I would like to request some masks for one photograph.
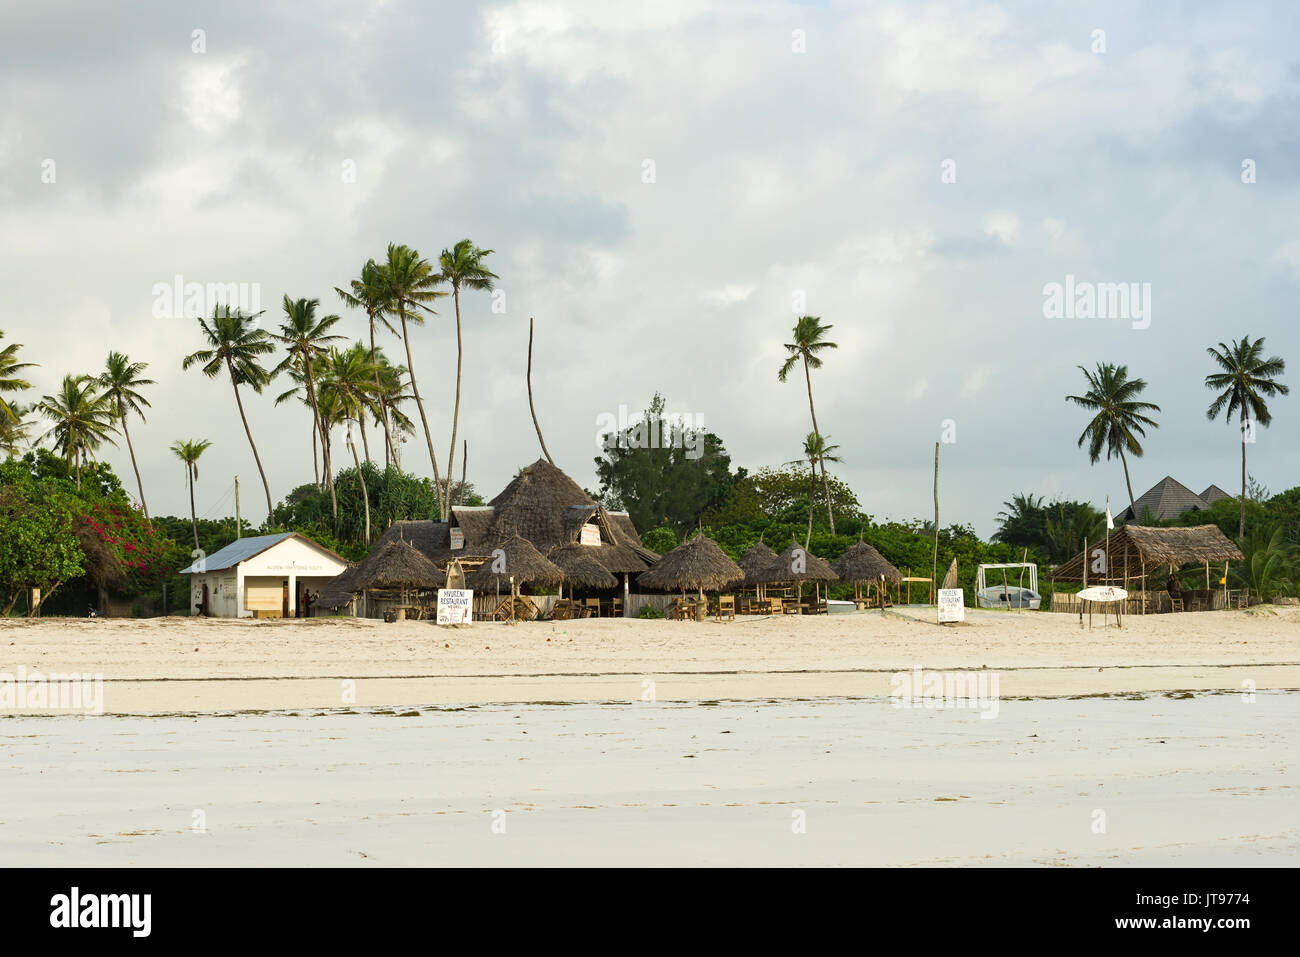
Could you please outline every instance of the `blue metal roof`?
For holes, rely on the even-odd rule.
[[[289,532],[238,539],[215,553],[197,561],[178,573],[182,574],[209,572],[231,568],[290,537],[295,533]],[[194,567],[201,562],[205,566],[201,569]]]

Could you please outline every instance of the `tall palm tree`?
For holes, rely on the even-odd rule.
[[[445,514],[450,508],[452,478],[454,474],[454,459],[458,430],[458,419],[462,379],[462,333],[460,307],[460,289],[487,291],[493,289],[493,280],[499,278],[484,265],[486,257],[495,251],[478,248],[468,239],[462,239],[449,250],[444,248],[439,259],[441,280],[451,286],[455,309],[457,340],[457,370],[452,433],[447,467],[448,475],[446,498],[443,508]]]
[[[406,367],[399,365],[392,365],[381,347],[374,352],[377,391],[372,400],[372,420],[377,424],[383,424],[386,430],[385,467],[400,463],[396,437],[414,434],[414,428],[410,419],[400,408],[413,397],[407,389]]]
[[[156,384],[154,380],[143,378],[142,374],[148,366],[148,362],[132,362],[127,355],[112,350],[107,357],[105,371],[98,376],[96,382],[110,402],[115,421],[119,422],[127,444],[138,487],[143,514],[147,523],[150,519],[127,421],[129,414],[134,413],[144,422],[143,407],[149,407],[150,403],[137,391],[142,387]]]
[[[369,331],[370,358],[376,369],[376,385],[380,386],[378,375],[379,354],[375,342],[376,324],[382,324],[391,334],[398,334],[386,317],[394,307],[391,291],[382,268],[371,258],[362,268],[360,278],[351,280],[348,291],[335,286],[335,292],[348,307],[362,309],[367,315]],[[381,413],[380,420],[385,430],[385,462],[395,451],[389,425],[387,408],[381,387],[380,391]]]
[[[1271,414],[1264,398],[1289,394],[1289,387],[1275,380],[1285,372],[1285,360],[1276,356],[1263,358],[1264,337],[1252,341],[1248,335],[1227,345],[1220,341],[1218,348],[1208,347],[1207,352],[1223,371],[1206,376],[1205,386],[1220,393],[1207,410],[1207,417],[1212,421],[1222,412],[1229,423],[1235,411],[1239,415],[1241,434],[1241,465],[1242,493],[1240,501],[1239,540],[1245,536],[1244,519],[1247,479],[1246,466],[1246,448],[1250,417],[1262,427],[1271,424]]]
[[[28,417],[38,409],[36,404],[25,405],[12,401],[9,405],[9,418],[0,410],[0,452],[17,456],[23,448],[31,446],[30,433],[33,423]]]
[[[414,371],[407,320],[418,325],[424,322],[424,313],[435,314],[430,304],[438,297],[447,294],[433,288],[441,281],[427,260],[420,257],[418,252],[403,245],[390,244],[387,251],[387,259],[381,267],[383,278],[398,316],[407,359],[407,367],[413,394],[423,427],[433,472],[435,490],[441,488],[441,481],[426,413],[420,396]],[[440,507],[440,518],[446,520],[447,514],[444,507]]]
[[[44,396],[37,408],[53,425],[41,438],[52,437],[56,448],[62,451],[69,470],[75,472],[75,486],[81,489],[81,467],[104,442],[115,445],[112,439],[114,411],[108,397],[99,392],[97,380],[87,375],[65,375],[58,393]]]
[[[322,378],[322,392],[328,392],[335,401],[339,412],[348,423],[347,442],[353,457],[358,479],[362,490],[365,513],[365,545],[370,542],[370,512],[368,492],[351,428],[353,422],[360,422],[370,407],[370,403],[375,393],[374,376],[365,344],[357,342],[344,351],[332,346],[326,360],[325,372]]]
[[[810,544],[812,525],[812,516],[815,505],[815,495],[818,464],[827,461],[839,463],[844,460],[836,454],[840,446],[836,444],[829,444],[830,435],[823,436],[811,431],[805,438],[803,446],[803,457],[784,464],[791,465],[809,463],[810,470],[809,512],[805,548]]]
[[[17,354],[23,344],[13,343],[0,349],[0,446],[7,450],[16,445],[18,437],[14,430],[21,432],[21,415],[5,398],[6,394],[17,393],[32,387],[30,383],[19,375],[22,370],[36,367],[35,363],[19,362]],[[0,329],[0,339],[4,339],[4,332]]]
[[[268,512],[267,527],[274,525],[273,509],[269,486],[246,416],[239,390],[239,385],[246,385],[259,395],[275,374],[263,368],[260,357],[275,352],[274,340],[269,333],[256,327],[254,323],[261,313],[246,317],[238,308],[232,312],[229,306],[216,306],[210,320],[198,319],[200,328],[208,347],[190,354],[183,359],[183,370],[200,363],[203,375],[213,378],[225,371],[230,379],[239,412],[264,488]]]
[[[207,440],[189,440],[185,441],[177,440],[172,444],[171,449],[184,464],[190,499],[193,535],[196,549],[200,548],[197,530],[197,522],[194,495],[194,482],[198,476],[197,463],[200,456],[212,443]]]
[[[810,370],[819,368],[824,364],[819,354],[825,350],[838,348],[837,344],[826,339],[826,335],[833,326],[822,324],[820,317],[800,316],[793,328],[793,341],[785,344],[788,356],[778,372],[778,381],[785,382],[795,363],[801,361],[805,375],[811,417],[814,433],[820,436],[820,431],[817,423],[811,387]],[[835,530],[829,487],[824,461],[821,461],[822,478],[831,533]]]
[[[1067,395],[1067,400],[1095,413],[1077,442],[1080,448],[1088,441],[1090,464],[1096,464],[1104,447],[1108,460],[1117,454],[1123,466],[1126,485],[1135,522],[1137,517],[1125,452],[1139,458],[1144,453],[1139,438],[1145,436],[1145,427],[1158,428],[1158,424],[1144,413],[1160,411],[1160,406],[1136,399],[1148,385],[1144,379],[1129,379],[1127,366],[1099,362],[1094,373],[1079,365],[1089,387],[1083,396]]]
[[[302,377],[313,418],[313,429],[324,439],[323,427],[316,396],[314,366],[316,361],[327,354],[328,344],[343,338],[328,331],[340,321],[338,315],[316,316],[320,300],[302,298],[292,301],[286,293],[283,298],[282,307],[285,319],[281,324],[279,334],[273,334],[274,338],[287,347],[288,355],[275,369],[273,374],[290,369],[297,370]],[[333,515],[337,519],[337,501],[333,479],[332,465],[326,445],[322,459],[325,480],[330,492]]]

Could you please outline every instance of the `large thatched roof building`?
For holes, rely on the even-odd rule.
[[[1150,570],[1163,565],[1177,566],[1192,563],[1200,564],[1243,559],[1243,555],[1234,543],[1215,525],[1175,528],[1122,525],[1111,531],[1106,538],[1088,545],[1087,554],[1081,552],[1051,572],[1048,578],[1052,581],[1083,581],[1085,576],[1089,582],[1119,582],[1143,578]],[[1106,556],[1105,571],[1098,573],[1095,569],[1097,549]]]

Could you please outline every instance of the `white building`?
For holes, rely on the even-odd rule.
[[[202,557],[179,573],[191,575],[191,615],[207,614],[217,617],[295,617],[306,593],[319,591],[328,581],[346,569],[347,563],[339,555],[297,533],[281,533],[238,539],[212,555]]]

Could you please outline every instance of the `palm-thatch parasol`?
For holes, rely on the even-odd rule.
[[[503,552],[503,556],[494,555],[467,577],[467,584],[476,589],[498,588],[502,585],[509,587],[511,578],[516,586],[526,583],[545,586],[558,585],[565,579],[563,571],[539,552],[530,542],[516,533],[497,547]]]
[[[702,601],[704,589],[719,590],[744,577],[744,570],[727,556],[718,544],[700,531],[691,539],[668,552],[646,572],[642,573],[639,580],[642,585],[665,590],[697,589]]]
[[[580,586],[594,588],[615,588],[618,584],[618,579],[600,563],[592,553],[593,548],[576,543],[570,543],[552,548],[546,557],[561,570],[564,576],[564,580],[572,586]]]
[[[347,605],[353,600],[360,589],[356,582],[359,566],[349,566],[349,567],[326,583],[321,590],[318,602],[322,607],[334,609]]]
[[[358,590],[374,588],[439,588],[445,576],[432,561],[405,540],[391,540],[359,566],[354,584]]]
[[[861,583],[868,582],[879,584],[882,580],[897,583],[902,579],[901,572],[884,558],[874,547],[864,542],[860,533],[859,542],[851,546],[830,566],[840,579],[853,582],[855,587],[855,600],[861,601]]]
[[[815,582],[817,599],[820,605],[820,583],[838,580],[838,576],[828,562],[812,553],[796,541],[792,535],[791,545],[777,557],[761,575],[766,582],[793,582],[797,584],[800,600],[802,595],[802,584],[806,581]]]

